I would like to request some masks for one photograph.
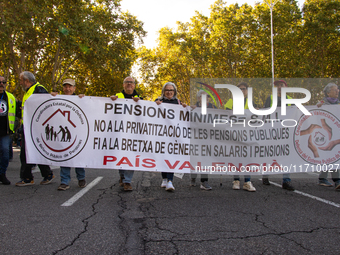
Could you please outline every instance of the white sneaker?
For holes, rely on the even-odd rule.
[[[254,186],[252,185],[251,181],[247,181],[249,182],[245,182],[243,186],[243,190],[246,190],[251,192],[255,192],[256,190]]]
[[[166,190],[169,191],[175,190],[174,185],[173,187],[172,181],[168,181],[166,185]]]
[[[212,190],[211,186],[209,185],[207,181],[205,181],[201,183],[200,189],[205,190]]]
[[[163,179],[162,183],[161,184],[161,188],[165,188],[167,185],[167,179]]]
[[[231,187],[235,190],[239,190],[240,188],[240,181],[238,180],[234,180],[233,183],[233,187]]]

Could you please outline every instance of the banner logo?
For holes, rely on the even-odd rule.
[[[61,99],[53,99],[46,101],[40,105],[34,113],[31,122],[31,138],[35,146],[42,156],[52,161],[60,162],[68,160],[79,154],[85,146],[87,142],[89,134],[89,126],[87,118],[82,109],[69,100]],[[77,132],[77,130],[86,130],[86,132]],[[32,127],[34,123],[34,130]]]
[[[338,131],[340,127],[340,120],[332,114],[324,110],[312,110],[310,116],[302,116],[298,122],[294,132],[294,145],[297,152],[306,162],[314,164],[332,164],[340,159],[340,139],[340,135]],[[305,138],[308,137],[308,142]]]

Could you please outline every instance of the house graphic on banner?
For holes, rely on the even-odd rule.
[[[72,131],[77,126],[72,122],[71,117],[71,112],[69,111],[62,111],[58,109],[41,124],[44,128],[46,141],[65,142],[71,142],[72,138],[71,130]],[[58,122],[59,125],[53,125],[50,123],[56,123],[53,119],[53,118],[57,118]],[[62,120],[61,122],[59,121]]]

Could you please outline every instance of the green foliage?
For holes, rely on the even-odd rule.
[[[223,1],[219,0],[211,8],[210,16],[206,17],[198,13],[187,23],[177,22],[177,29],[163,28],[159,31],[158,47],[152,49],[140,48],[138,62],[143,85],[148,89],[150,98],[154,98],[160,94],[159,90],[165,82],[172,81],[179,85],[179,96],[182,101],[190,103],[190,78],[271,78],[270,7],[270,0],[263,1],[254,6],[233,4],[228,6]],[[340,30],[340,0],[306,0],[304,8],[300,11],[296,0],[276,0],[273,9],[273,21],[275,68],[275,78],[322,78],[339,77],[340,73],[340,38],[339,34]],[[322,96],[323,82],[312,82],[308,79],[300,79],[298,85],[307,87],[312,93],[310,104],[315,104]],[[259,105],[263,104],[266,98],[271,92],[271,85],[266,86],[254,86],[254,99]]]
[[[302,35],[305,39],[301,45],[302,50],[306,56],[304,66],[304,71],[307,77],[315,78],[316,77],[339,77],[340,73],[339,65],[340,43],[340,1],[330,0],[317,1],[315,0],[307,0],[303,8],[304,14],[304,26],[302,31]]]
[[[66,78],[72,78],[76,80],[78,92],[98,96],[109,96],[121,90],[123,79],[130,74],[132,65],[136,59],[137,53],[134,45],[137,40],[141,40],[145,33],[142,27],[142,23],[129,13],[122,13],[120,9],[120,0],[62,0],[58,1],[52,0],[39,0],[33,1],[19,0],[14,4],[10,1],[2,0],[0,4],[1,29],[0,34],[0,55],[3,60],[0,64],[0,68],[11,84],[9,89],[18,96],[22,95],[18,80],[19,74],[25,70],[33,72],[36,76],[38,81],[50,90],[61,90],[61,81]]]

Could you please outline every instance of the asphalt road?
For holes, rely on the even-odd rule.
[[[35,186],[17,187],[13,184],[19,180],[19,158],[17,150],[6,174],[12,184],[8,186],[0,184],[0,254],[160,254],[340,254],[340,193],[331,188],[317,186],[317,175],[307,174],[302,178],[292,175],[293,182],[296,192],[287,191],[274,184],[281,182],[280,176],[269,179],[274,182],[271,186],[264,186],[257,176],[251,180],[258,191],[252,192],[232,190],[231,177],[222,180],[222,187],[219,178],[214,178],[209,181],[213,191],[203,191],[198,187],[189,187],[190,175],[174,179],[175,192],[167,192],[160,187],[161,181],[160,173],[142,172],[135,172],[132,185],[135,190],[125,193],[118,184],[119,176],[116,170],[86,169],[86,180],[89,185],[85,190],[78,187],[73,169],[71,187],[68,191],[57,191],[60,182],[59,169],[54,170],[56,178],[50,185],[38,185],[42,179],[39,172],[35,172]]]

